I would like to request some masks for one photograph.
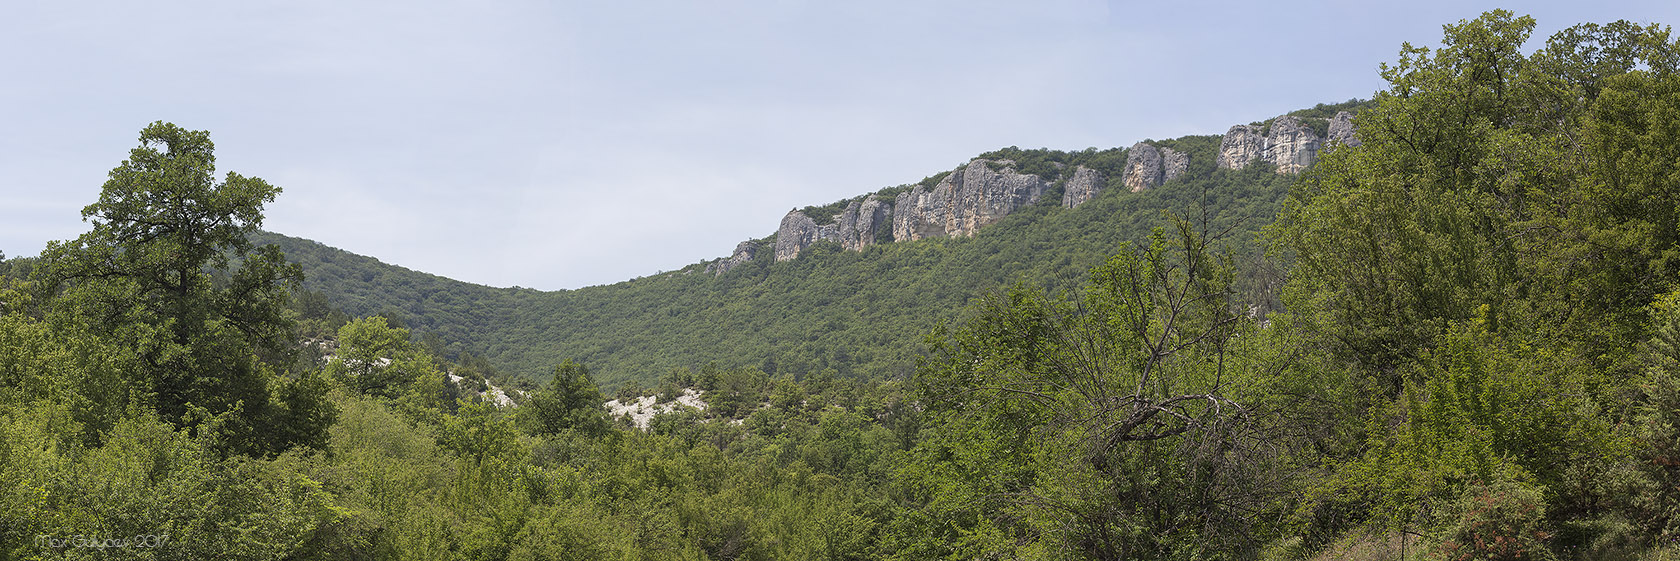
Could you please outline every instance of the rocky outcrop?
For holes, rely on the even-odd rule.
[[[753,259],[759,246],[755,240],[749,240],[739,243],[730,257],[715,262],[706,266],[706,272],[720,275]]]
[[[1171,181],[1187,172],[1189,164],[1189,157],[1187,153],[1179,152],[1169,148],[1160,148],[1163,164],[1163,183]]]
[[[1183,174],[1188,170],[1188,155],[1168,148],[1159,148],[1146,143],[1140,142],[1129,148],[1127,161],[1124,170],[1123,184],[1132,192],[1138,192],[1158,186]]]
[[[1338,144],[1352,147],[1362,145],[1357,135],[1352,122],[1353,113],[1346,111],[1339,111],[1330,122],[1325,143],[1326,150]]]
[[[1256,127],[1249,125],[1237,125],[1230,128],[1221,141],[1217,161],[1217,166],[1222,169],[1239,169],[1246,166],[1249,162],[1264,157],[1266,152],[1266,138],[1260,134],[1260,130]]]
[[[1021,174],[1014,170],[1010,161],[989,162],[984,160],[975,160],[966,166],[956,190],[952,214],[955,220],[954,227],[947,230],[952,235],[972,236],[981,228],[997,222],[1016,209],[1033,204],[1049,186],[1047,181],[1035,175]],[[988,166],[993,163],[998,164],[1001,169],[993,172]],[[947,181],[957,176],[947,176]]]
[[[981,228],[996,222],[1016,209],[1034,203],[1048,186],[1044,179],[1034,175],[1018,173],[1007,160],[993,161],[976,159],[948,175],[931,189],[918,185],[910,191],[899,195],[894,205],[893,224],[895,241],[907,241],[932,237],[971,236]]]
[[[846,250],[859,251],[883,239],[906,241],[938,237],[970,236],[1022,207],[1036,203],[1050,184],[1044,177],[1018,172],[1013,161],[976,159],[951,172],[932,186],[917,185],[890,201],[874,195],[851,201],[826,224],[818,224],[816,219],[796,209],[784,216],[775,237],[773,256],[776,261],[795,259],[804,249],[820,241],[834,241]],[[1232,126],[1221,140],[1215,164],[1222,169],[1239,169],[1258,159],[1271,162],[1279,174],[1298,173],[1314,164],[1319,151],[1335,145],[1360,145],[1352,124],[1352,113],[1343,111],[1330,120],[1327,137],[1320,138],[1296,116],[1280,116],[1266,129],[1252,125]],[[1131,147],[1119,180],[1132,192],[1152,189],[1189,173],[1189,154],[1139,141]],[[1095,198],[1111,179],[1095,169],[1080,166],[1068,171],[1061,162],[1051,162],[1055,176],[1064,179],[1061,205],[1070,209]],[[760,245],[751,241],[738,245],[733,255],[708,265],[706,271],[721,274],[753,259]]]
[[[1162,183],[1164,172],[1161,153],[1157,148],[1147,143],[1140,142],[1133,145],[1129,150],[1123,174],[1123,184],[1132,192],[1139,192],[1152,187],[1158,186]]]
[[[798,210],[792,210],[784,217],[778,229],[774,257],[776,261],[785,261],[795,258],[806,248],[819,241],[837,241],[844,249],[856,251],[873,244],[883,228],[889,227],[892,207],[873,194],[860,201],[851,201],[842,213],[831,216],[833,220],[830,224],[817,225],[814,219]]]
[[[890,226],[891,206],[872,194],[861,201],[852,201],[838,218],[838,240],[844,249],[858,251],[874,243],[882,229]]]
[[[789,212],[782,220],[777,231],[774,252],[774,259],[779,262],[795,258],[805,248],[820,239],[821,230],[812,218],[797,209]]]
[[[1073,208],[1094,198],[1102,189],[1105,185],[1105,181],[1100,172],[1083,166],[1078,166],[1064,185],[1062,206],[1066,208]]]
[[[1260,158],[1273,164],[1277,173],[1284,174],[1298,173],[1313,164],[1324,141],[1295,116],[1283,115],[1273,120],[1268,135],[1262,136],[1259,128],[1251,125],[1239,125],[1231,127],[1221,142],[1217,164],[1222,169],[1239,169]]]
[[[1321,140],[1310,128],[1303,125],[1297,117],[1285,115],[1275,119],[1267,136],[1264,158],[1274,164],[1278,174],[1291,174],[1298,173],[1315,163]]]
[[[899,194],[895,200],[893,216],[893,237],[895,241],[906,241],[946,235],[945,227],[949,220],[949,204],[951,189],[950,182],[942,180],[933,190],[918,184],[911,190]]]

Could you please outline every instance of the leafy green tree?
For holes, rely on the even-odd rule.
[[[918,450],[921,460],[905,472],[910,485],[928,489],[924,511],[964,536],[935,537],[951,544],[941,555],[969,556],[1010,551],[1022,556],[1068,556],[1107,559],[1168,558],[1248,551],[1253,514],[1272,508],[1269,488],[1253,477],[1266,466],[1250,409],[1229,397],[1243,365],[1240,353],[1229,352],[1244,321],[1233,310],[1229,260],[1217,256],[1200,230],[1181,220],[1172,242],[1159,230],[1148,249],[1123,251],[1092,272],[1091,285],[1077,301],[1065,301],[1020,288],[986,300],[976,316],[951,333],[933,338],[933,360],[917,375],[932,431]]]
[[[413,376],[410,368],[404,368],[418,359],[418,352],[411,343],[408,330],[390,326],[386,318],[371,316],[350,321],[339,328],[337,336],[338,350],[337,360],[329,364],[327,371],[350,388],[362,393],[390,398],[398,397],[409,386]]]
[[[550,435],[571,431],[590,436],[598,436],[606,433],[611,427],[604,406],[605,399],[590,375],[587,367],[568,360],[553,369],[552,378],[546,386],[529,397],[519,410],[523,427],[531,434]]]
[[[1618,456],[1622,444],[1601,421],[1582,413],[1593,411],[1587,388],[1593,378],[1551,349],[1506,343],[1488,331],[1486,318],[1455,323],[1440,345],[1415,367],[1422,382],[1409,382],[1400,400],[1372,412],[1367,453],[1362,461],[1350,466],[1379,508],[1379,515],[1395,527],[1438,522],[1453,515],[1459,496],[1476,485],[1508,484],[1561,491],[1570,483],[1570,465]]]
[[[286,383],[273,373],[290,360],[293,326],[285,312],[290,288],[300,280],[301,272],[274,247],[256,248],[245,238],[262,224],[262,207],[281,191],[263,180],[229,172],[223,181],[215,181],[213,147],[207,133],[158,122],[145,128],[129,158],[111,172],[98,201],[82,210],[93,230],[70,242],[50,242],[35,273],[53,321],[70,329],[85,329],[134,354],[136,384],[166,420],[181,427],[200,424],[189,412],[198,407],[212,415],[233,414],[222,428],[229,451],[247,453],[275,452],[294,443],[289,440],[273,441],[263,429],[282,413],[269,393]]]
[[[1520,51],[1536,22],[1499,10],[1447,27],[1440,50],[1404,45],[1398,62],[1381,67],[1391,86],[1355,119],[1363,145],[1334,150],[1292,192],[1273,234],[1296,257],[1292,306],[1323,325],[1327,340],[1351,360],[1390,369],[1432,344],[1450,321],[1468,319],[1481,304],[1492,308],[1490,328],[1556,326],[1555,331],[1588,344],[1637,335],[1639,321],[1620,314],[1628,302],[1647,302],[1675,270],[1675,205],[1658,161],[1680,149],[1680,142],[1659,123],[1675,112],[1675,47],[1665,29],[1628,24],[1582,25],[1560,32],[1531,57]]]
[[[1581,481],[1624,471],[1626,441],[1610,429],[1631,419],[1616,403],[1637,393],[1626,383],[1640,374],[1638,345],[1653,327],[1643,306],[1670,289],[1680,269],[1680,214],[1672,162],[1680,155],[1680,137],[1672,126],[1680,112],[1680,46],[1661,25],[1583,24],[1558,32],[1530,55],[1523,51],[1536,22],[1498,10],[1446,27],[1440,49],[1403,45],[1398,61],[1381,67],[1389,86],[1354,120],[1363,145],[1333,149],[1293,188],[1269,234],[1294,263],[1284,297],[1293,324],[1331,359],[1325,365],[1356,372],[1351,387],[1377,386],[1370,414],[1360,460],[1338,456],[1341,493],[1395,523],[1450,524],[1470,486],[1507,484],[1541,491],[1548,521],[1608,517],[1606,505],[1621,500]]]
[[[1637,421],[1637,437],[1641,445],[1640,466],[1647,480],[1644,491],[1638,494],[1638,516],[1655,537],[1671,540],[1680,536],[1680,290],[1660,297],[1652,308],[1655,313],[1653,335],[1645,346],[1649,366],[1640,388],[1642,396]]]

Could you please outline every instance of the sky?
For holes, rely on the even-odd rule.
[[[10,0],[0,31],[0,202],[0,251],[9,257],[36,255],[49,240],[73,239],[90,228],[79,216],[149,123],[160,120],[211,133],[219,171],[261,177],[285,191],[265,208],[264,227],[429,273],[480,284],[553,290],[614,283],[727,255],[739,241],[771,235],[787,210],[852,197],[948,170],[983,152],[1009,146],[1074,150],[1130,146],[1139,140],[1210,134],[1316,104],[1366,98],[1383,87],[1377,66],[1395,60],[1401,42],[1437,46],[1442,26],[1501,6],[1539,20],[1531,48],[1559,29],[1583,22],[1677,23],[1680,3],[1663,1],[1491,3],[1472,1],[971,1],[441,2],[427,1],[57,2]]]

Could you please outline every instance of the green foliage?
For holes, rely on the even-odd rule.
[[[422,377],[421,371],[434,369],[429,356],[420,352],[411,345],[408,329],[392,328],[386,318],[375,316],[350,321],[337,330],[338,358],[328,365],[327,372],[348,387],[365,394],[393,398],[401,396],[411,384]]]
[[[1044,148],[1025,150],[1013,146],[1006,148],[981,154],[979,158],[991,160],[1008,160],[1014,162],[1013,166],[1018,172],[1038,176],[1049,180],[1053,180],[1061,176],[1067,165],[1068,153]]]
[[[91,550],[76,545],[80,539],[119,545],[117,550],[139,558],[188,559],[269,559],[277,552],[292,551],[315,536],[322,527],[337,523],[343,513],[332,507],[332,497],[316,482],[288,467],[287,460],[220,459],[213,441],[191,437],[145,412],[133,411],[108,431],[101,446],[88,448],[58,439],[69,412],[49,401],[22,408],[0,407],[0,501],[4,501],[4,530],[0,530],[0,552],[9,558],[32,558],[36,555],[86,556]]]
[[[1332,104],[1317,104],[1312,108],[1293,111],[1287,114],[1305,119],[1329,119],[1334,118],[1336,114],[1342,111],[1357,113],[1373,105],[1372,100],[1365,100],[1354,98],[1340,103]],[[1324,136],[1324,131],[1318,131],[1319,136]]]
[[[109,177],[98,201],[82,210],[94,229],[71,242],[50,242],[32,276],[50,321],[64,329],[85,331],[129,355],[130,378],[120,388],[156,407],[164,419],[179,426],[196,426],[203,418],[191,414],[195,407],[214,415],[232,414],[219,428],[226,432],[219,441],[232,453],[273,454],[301,441],[273,438],[260,428],[290,413],[274,405],[271,390],[287,391],[293,401],[315,394],[290,390],[274,373],[289,361],[293,325],[285,313],[289,288],[297,281],[301,271],[273,247],[255,248],[245,237],[261,225],[262,209],[280,190],[259,179],[229,173],[221,183],[214,180],[213,145],[204,131],[189,131],[160,121],[141,131],[139,147]],[[304,442],[319,442],[318,434],[296,434]]]
[[[1441,49],[1403,46],[1398,62],[1382,66],[1390,86],[1355,118],[1364,145],[1331,151],[1295,185],[1270,233],[1283,258],[1294,264],[1283,300],[1303,338],[1324,352],[1327,365],[1357,374],[1345,387],[1377,389],[1363,430],[1366,450],[1329,455],[1345,462],[1326,481],[1330,500],[1312,499],[1307,518],[1383,522],[1404,533],[1420,526],[1454,540],[1436,553],[1546,557],[1553,548],[1532,532],[1564,530],[1561,552],[1624,552],[1622,520],[1643,519],[1653,534],[1666,518],[1633,504],[1660,504],[1648,482],[1664,474],[1648,467],[1649,434],[1626,428],[1650,411],[1618,402],[1653,403],[1663,399],[1628,383],[1641,377],[1637,342],[1661,330],[1643,305],[1672,287],[1680,234],[1672,192],[1672,166],[1657,165],[1680,150],[1668,116],[1674,112],[1677,46],[1664,28],[1623,23],[1569,27],[1528,56],[1522,48],[1536,22],[1496,10],[1447,27]],[[1500,520],[1497,539],[1478,520]]]
[[[1346,359],[1391,371],[1432,345],[1450,321],[1465,320],[1482,304],[1493,310],[1490,329],[1527,326],[1554,332],[1602,361],[1626,360],[1625,349],[1605,342],[1637,337],[1642,324],[1626,303],[1649,301],[1677,271],[1675,210],[1662,177],[1671,172],[1648,168],[1644,158],[1672,153],[1680,144],[1653,121],[1673,111],[1673,47],[1664,30],[1627,25],[1579,26],[1561,33],[1531,57],[1520,51],[1535,22],[1499,10],[1449,27],[1441,50],[1404,46],[1398,63],[1382,65],[1390,84],[1356,120],[1364,146],[1328,153],[1289,196],[1273,237],[1296,258],[1293,306],[1317,324]]]
[[[1566,467],[1584,459],[1617,455],[1619,444],[1597,420],[1579,414],[1591,406],[1586,396],[1593,381],[1546,349],[1502,342],[1487,331],[1485,319],[1458,324],[1416,373],[1421,382],[1409,383],[1402,397],[1387,408],[1373,409],[1370,448],[1360,469],[1373,480],[1369,489],[1394,524],[1432,517],[1431,505],[1449,503],[1475,482],[1515,481],[1558,489],[1567,484]]]
[[[0,278],[23,279],[31,278],[30,277],[39,260],[38,258],[16,257],[7,260],[0,260]]]
[[[574,431],[589,436],[599,436],[608,430],[608,422],[603,404],[605,400],[586,367],[568,360],[555,368],[546,387],[530,396],[519,412],[528,432],[537,435],[552,435],[567,431]]]
[[[1165,225],[1165,211],[1207,215],[1211,231],[1229,230],[1233,254],[1245,256],[1236,282],[1244,294],[1271,300],[1278,277],[1262,278],[1248,274],[1262,269],[1250,233],[1269,221],[1292,179],[1255,165],[1243,170],[1214,170],[1213,163],[1218,137],[1189,137],[1157,143],[1192,154],[1191,174],[1174,182],[1139,194],[1113,188],[1076,209],[1041,207],[1021,209],[971,238],[878,244],[859,252],[813,249],[794,261],[776,263],[766,254],[719,277],[688,270],[608,285],[556,292],[489,288],[418,273],[309,242],[272,234],[259,234],[260,243],[277,245],[309,272],[304,285],[354,317],[398,310],[415,334],[438,333],[445,358],[479,356],[507,375],[543,379],[554,365],[568,358],[589,365],[602,387],[612,390],[630,379],[647,386],[661,373],[715,362],[722,368],[755,367],[769,375],[805,376],[830,369],[842,377],[904,378],[913,370],[918,352],[913,342],[943,319],[955,316],[977,295],[1019,281],[1059,290],[1076,289],[1089,269],[1101,263],[1122,243],[1145,244],[1153,227]],[[1117,179],[1124,164],[1123,150],[1050,153],[1057,161],[1101,169]]]
[[[1640,466],[1646,480],[1643,491],[1637,496],[1639,517],[1647,529],[1660,539],[1673,540],[1680,535],[1680,292],[1670,292],[1657,300],[1652,307],[1655,318],[1652,336],[1646,345],[1649,367],[1639,389],[1641,396],[1640,407],[1636,416]]]
[[[1496,11],[1449,27],[1441,50],[1406,47],[1378,97],[1296,112],[1309,120],[1357,109],[1364,146],[1337,148],[1298,184],[1263,165],[1213,170],[1217,136],[1152,142],[1192,154],[1187,176],[1139,194],[1113,188],[1075,210],[1036,204],[969,238],[883,244],[856,253],[821,244],[789,263],[762,257],[719,277],[687,270],[571,292],[492,289],[407,271],[299,240],[253,232],[276,188],[235,175],[215,183],[206,135],[155,124],[88,212],[94,231],[0,270],[0,558],[283,559],[1349,559],[1673,559],[1680,520],[1680,250],[1673,162],[1680,158],[1680,50],[1662,28],[1621,23],[1574,26],[1525,56],[1531,20]],[[1010,148],[985,155],[1051,178],[1081,164],[1117,177],[1125,150],[1061,152]],[[595,377],[571,356],[600,367],[622,401],[697,395],[708,404],[655,415],[645,430],[607,419]],[[512,408],[475,396],[536,365],[557,365]],[[1249,234],[1273,214],[1286,189],[1293,189],[1265,256]],[[313,273],[300,289],[279,249]]]
[[[1254,550],[1250,514],[1271,509],[1274,490],[1248,486],[1264,476],[1268,462],[1249,408],[1227,397],[1227,385],[1249,366],[1242,354],[1230,352],[1241,323],[1233,313],[1230,261],[1219,257],[1199,230],[1180,220],[1171,244],[1159,229],[1147,250],[1123,250],[1094,271],[1090,287],[1073,303],[1019,288],[984,301],[977,315],[954,332],[932,339],[933,357],[916,379],[935,432],[921,443],[919,463],[904,475],[933,492],[920,498],[925,515],[982,540],[951,546],[952,536],[932,535],[943,555],[971,556],[982,551],[1017,548],[1018,554],[1127,559],[1197,557]]]
[[[805,207],[799,210],[819,225],[834,224],[835,216],[842,213],[851,202],[860,202],[865,197],[854,197],[833,202],[826,205]]]

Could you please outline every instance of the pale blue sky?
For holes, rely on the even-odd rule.
[[[615,282],[726,255],[739,240],[770,235],[788,208],[824,203],[949,170],[977,153],[1010,145],[1064,149],[1127,146],[1141,139],[1223,133],[1228,127],[1319,103],[1366,97],[1382,86],[1376,65],[1393,59],[1401,41],[1436,45],[1442,25],[1503,5],[1483,2],[1127,2],[1065,1],[1017,2],[346,2],[8,2],[0,34],[0,250],[9,256],[36,254],[47,240],[74,238],[86,229],[79,215],[149,122],[161,120],[212,132],[221,169],[265,178],[286,191],[268,209],[266,227],[423,271],[487,285],[560,289]],[[1625,20],[1671,24],[1680,19],[1680,2],[1569,2],[1502,4],[1539,20],[1538,38],[1577,22]]]

